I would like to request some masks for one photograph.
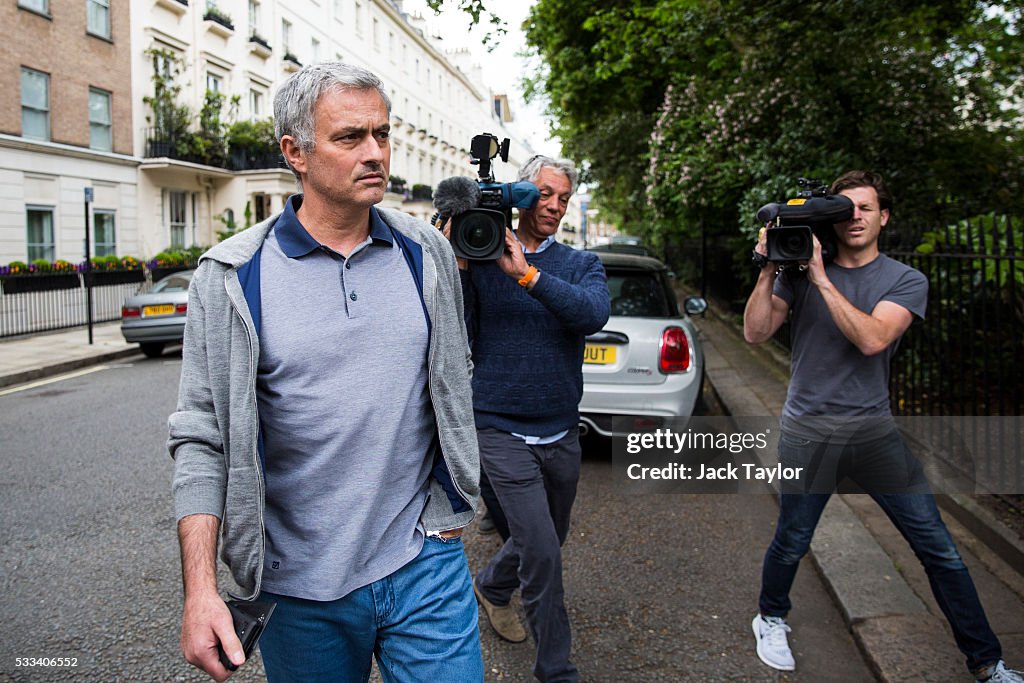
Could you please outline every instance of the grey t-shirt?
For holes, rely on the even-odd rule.
[[[888,391],[890,362],[898,346],[898,338],[884,352],[867,357],[844,336],[833,320],[818,289],[810,283],[805,275],[786,271],[775,282],[774,293],[788,303],[792,311],[791,326],[791,379],[783,414],[784,418],[812,416],[891,416]],[[870,314],[880,301],[890,301],[903,307],[922,319],[926,309],[928,284],[924,274],[881,253],[874,261],[860,268],[845,268],[834,263],[826,266],[827,275],[836,288],[859,310]]]

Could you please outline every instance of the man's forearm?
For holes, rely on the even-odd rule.
[[[777,315],[773,300],[773,289],[775,277],[773,268],[766,268],[761,270],[754,288],[746,303],[743,320],[744,326],[744,338],[748,343],[759,344],[771,338],[781,324],[781,320],[776,321]]]
[[[217,539],[220,521],[216,516],[205,514],[196,514],[185,517],[179,521],[178,528],[185,599],[195,596],[217,591],[216,566],[216,557]]]
[[[816,285],[836,325],[846,338],[866,356],[874,355],[883,351],[904,332],[911,319],[910,313],[906,313],[904,323],[899,314],[882,319],[856,308],[828,279]]]

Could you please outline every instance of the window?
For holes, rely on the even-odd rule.
[[[212,72],[207,72],[206,77],[206,90],[216,93],[220,93],[223,88],[221,76]]]
[[[343,6],[342,0],[333,0],[333,7],[334,19],[339,22],[342,22]]]
[[[49,91],[49,74],[22,67],[21,72],[22,130],[22,137],[40,140],[50,140]]]
[[[282,20],[281,29],[282,27],[282,46],[286,54],[292,54],[291,49],[292,27],[292,23],[286,20]]]
[[[355,2],[354,10],[355,28],[357,34],[362,34],[362,23],[361,19],[362,9],[362,3],[359,2]]]
[[[321,46],[320,41],[315,38],[311,39],[311,43],[312,59],[313,63],[319,63],[321,60],[321,54],[320,50]]]
[[[19,0],[18,6],[23,8],[32,10],[45,15],[49,15],[49,7],[48,0]]]
[[[249,23],[250,35],[259,33],[260,23],[260,3],[255,0],[249,0],[248,5]]]
[[[44,207],[28,207],[26,213],[27,235],[27,253],[29,262],[39,259],[50,261],[55,260],[55,250],[53,224],[53,209]]]
[[[372,41],[374,49],[380,50],[380,31],[379,22],[377,18],[373,18],[372,23]]]
[[[259,193],[253,194],[254,208],[254,218],[256,222],[260,222],[271,216],[271,199],[270,195]]]
[[[181,191],[169,191],[169,215],[170,237],[170,246],[174,248],[182,248],[186,246],[185,242],[187,222],[187,196],[185,192]]]
[[[116,255],[115,222],[115,213],[112,211],[94,211],[93,218],[94,229],[93,231],[94,255],[98,257]]]
[[[249,98],[249,102],[250,118],[255,120],[263,117],[263,92],[256,89],[250,89]]]
[[[88,18],[87,31],[91,34],[110,39],[109,0],[87,0],[87,12]]]
[[[90,148],[102,151],[112,152],[111,93],[93,88],[89,88],[89,97]]]

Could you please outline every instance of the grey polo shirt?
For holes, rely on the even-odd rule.
[[[266,488],[265,522],[267,546],[263,580],[264,590],[305,599],[332,601],[396,571],[418,555],[424,538],[418,522],[426,501],[429,474],[433,463],[435,423],[427,386],[428,327],[424,308],[410,269],[389,228],[371,208],[371,235],[346,258],[315,241],[294,215],[302,197],[293,197],[262,247],[260,270],[262,316],[257,396],[264,449]]]

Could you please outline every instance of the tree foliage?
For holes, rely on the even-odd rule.
[[[829,179],[854,166],[880,170],[892,183],[900,213],[924,218],[940,199],[969,204],[968,212],[1021,207],[1024,148],[1022,141],[1022,3],[963,0],[899,3],[880,0],[754,3],[746,0],[539,0],[525,25],[528,45],[545,65],[529,87],[548,96],[549,111],[568,154],[586,161],[604,207],[612,209],[624,229],[663,241],[705,229],[729,235],[752,225],[757,206],[792,193],[798,175]]]

